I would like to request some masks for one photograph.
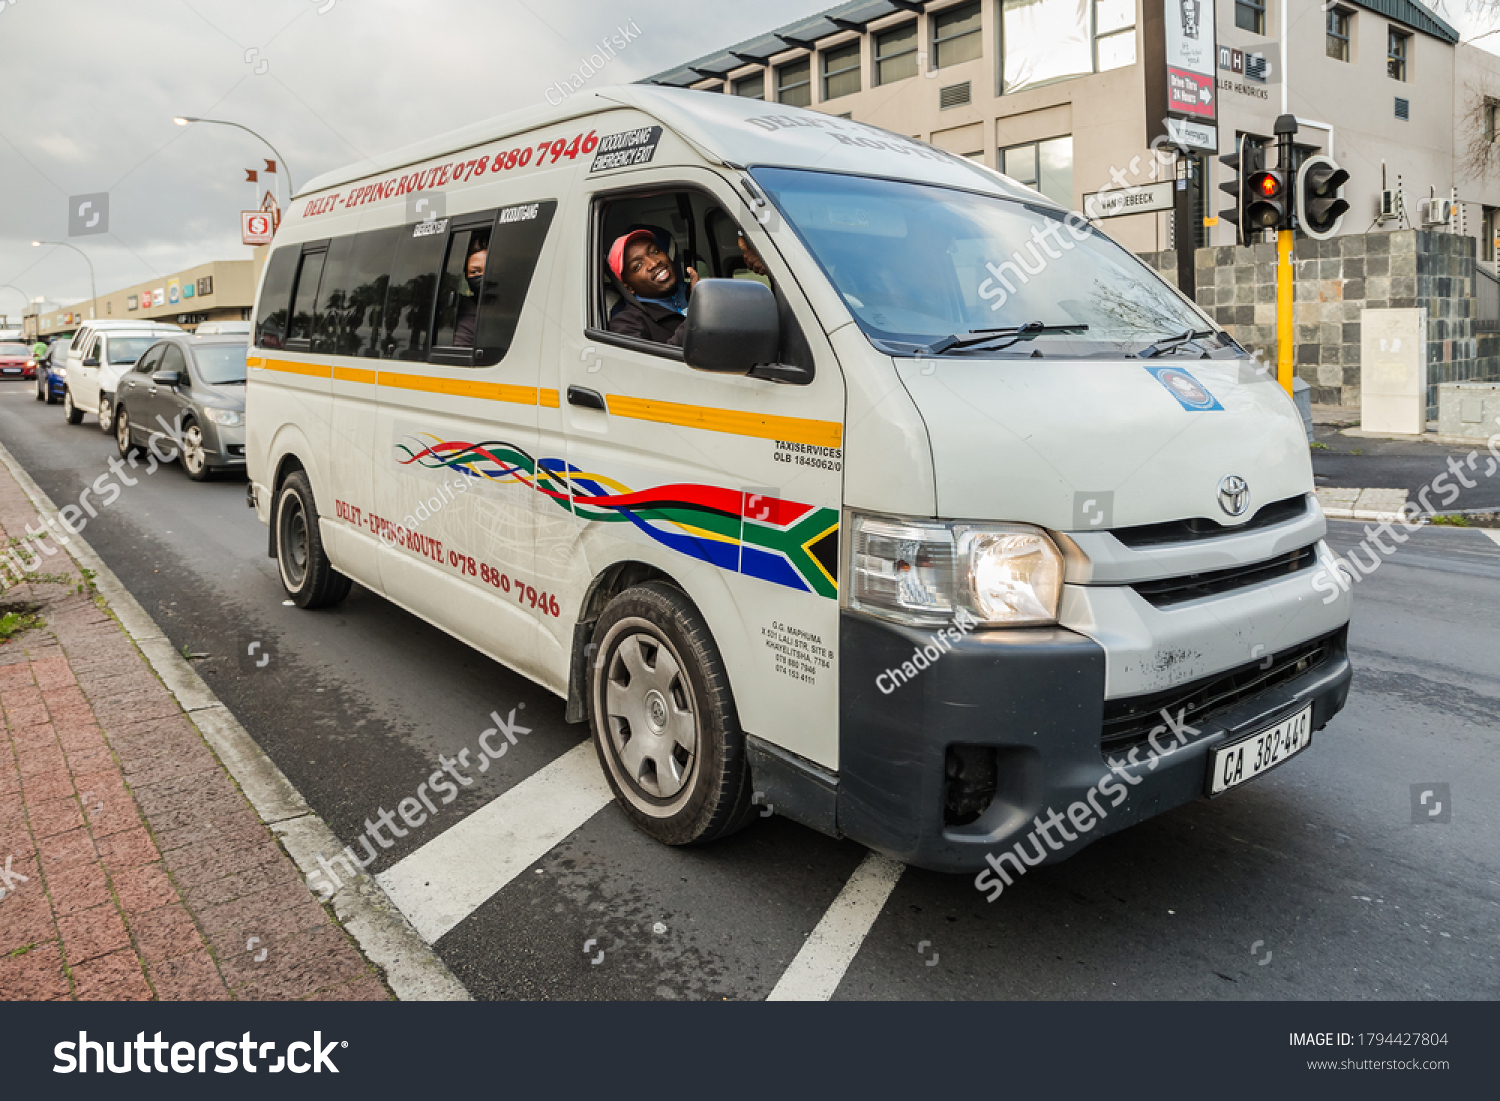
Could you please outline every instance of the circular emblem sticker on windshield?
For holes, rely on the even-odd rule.
[[[1232,517],[1239,517],[1247,511],[1250,503],[1250,490],[1245,478],[1232,474],[1224,477],[1218,485],[1218,499],[1221,507],[1226,514]]]
[[[1223,407],[1201,382],[1180,366],[1145,367],[1169,393],[1188,411],[1222,411]]]

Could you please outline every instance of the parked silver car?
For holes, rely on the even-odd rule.
[[[121,454],[126,456],[143,446],[152,446],[159,457],[176,451],[189,478],[203,482],[219,471],[245,469],[244,408],[247,339],[243,336],[194,336],[185,334],[163,338],[146,350],[133,369],[120,378],[115,396],[114,433]]]

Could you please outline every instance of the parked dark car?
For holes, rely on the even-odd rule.
[[[66,360],[71,340],[67,338],[60,338],[52,342],[47,351],[37,363],[37,401],[44,401],[48,404],[55,404],[61,400],[66,387]]]
[[[185,334],[162,339],[146,350],[134,367],[120,378],[115,396],[114,432],[121,455],[126,455],[155,441],[156,454],[164,455],[170,447],[179,451],[182,467],[192,480],[205,481],[218,472],[245,468],[244,419],[247,337],[239,335],[197,337]]]
[[[30,379],[35,377],[36,363],[33,358],[30,346],[18,343],[0,343],[0,378],[17,378]]]

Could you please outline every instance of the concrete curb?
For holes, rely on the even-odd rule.
[[[1386,440],[1401,442],[1424,442],[1459,448],[1480,449],[1486,445],[1490,436],[1478,438],[1442,435],[1435,433],[1409,434],[1367,431],[1359,427],[1349,427],[1339,429],[1339,434],[1352,438],[1363,439]]]
[[[1500,526],[1500,509],[1478,509],[1455,512],[1436,513],[1429,517],[1419,517],[1419,521],[1428,526],[1461,526],[1454,524],[1442,524],[1442,520],[1464,519],[1470,525],[1483,527]],[[1331,519],[1381,523],[1405,522],[1403,516],[1399,513],[1343,509],[1325,507],[1323,511],[1326,518]]]
[[[276,835],[304,876],[318,870],[317,856],[337,853],[344,847],[285,776],[171,644],[162,630],[80,535],[70,535],[66,544],[54,539],[80,567],[91,571],[97,588],[124,629],[232,777],[264,824]],[[370,876],[360,876],[328,899],[337,916],[367,958],[381,968],[392,991],[403,1001],[467,1001],[473,998],[411,926]],[[1,443],[0,460],[50,526],[65,531],[56,506]]]

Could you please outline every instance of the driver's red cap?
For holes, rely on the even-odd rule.
[[[646,239],[655,240],[655,235],[648,229],[637,229],[631,231],[615,240],[609,251],[608,258],[608,264],[610,269],[617,278],[622,278],[623,261],[625,250],[632,241],[640,239]]]

